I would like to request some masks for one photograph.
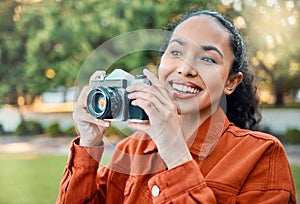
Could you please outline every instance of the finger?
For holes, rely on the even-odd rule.
[[[155,98],[159,101],[160,101],[161,104],[166,105],[173,103],[173,98],[167,90],[152,86],[146,85],[140,85],[136,84],[138,85],[132,85],[134,86],[130,87],[130,91],[134,91],[135,92],[131,92],[128,96],[128,98],[132,99],[141,98],[149,100],[153,100]]]
[[[163,108],[162,109],[163,105],[155,98],[154,98],[150,100],[148,98],[144,98],[140,97],[131,101],[131,104],[135,106],[137,106],[141,108],[145,111],[148,116],[152,113],[155,112],[154,114],[158,114]]]
[[[104,71],[99,70],[95,72],[91,75],[89,82],[89,86],[92,86],[92,81],[97,80],[99,80],[105,76],[106,72]]]
[[[144,83],[140,82],[137,83],[135,83],[127,87],[126,90],[128,92],[141,91],[147,88],[148,87],[149,87],[151,86]]]
[[[175,105],[176,107],[177,113],[180,114],[181,112],[180,103],[174,98],[170,92],[169,88],[167,88],[167,85],[162,83],[155,75],[148,70],[146,69],[144,69],[143,72],[146,77],[151,81],[153,87],[155,87],[159,90],[162,95],[163,96],[158,98],[162,99],[162,98],[166,99],[164,100],[166,104],[171,104],[171,103]]]
[[[99,119],[96,118],[89,114],[86,108],[81,107],[77,106],[74,106],[73,117],[76,122],[81,123],[79,122],[84,122],[93,124],[104,127],[108,127],[110,126],[110,122]]]
[[[130,100],[134,100],[132,102],[136,100],[142,100],[144,104],[143,105],[151,107],[151,106],[155,107],[158,111],[160,111],[164,109],[168,109],[172,103],[167,100],[162,96],[161,97],[160,93],[156,94],[155,92],[150,90],[151,91],[137,91],[129,94],[128,97]],[[138,102],[135,102],[132,104],[136,103]]]
[[[153,93],[153,94],[161,103],[166,105],[170,104],[174,104],[176,106],[176,110],[175,110],[179,115],[181,112],[180,108],[181,109],[177,100],[175,100],[175,99],[170,92],[169,88],[164,84],[152,73],[149,70],[145,69],[144,68],[143,72],[146,77],[150,80],[152,84],[151,86],[141,83],[137,83],[127,87],[126,91],[131,92],[137,91],[141,92],[145,92]],[[148,99],[152,99],[152,97],[148,96]]]
[[[170,91],[167,85],[167,83],[160,80],[152,73],[149,70],[145,69],[143,71],[144,75],[148,78],[149,81],[151,81],[152,86],[157,88],[164,96],[170,98],[171,94],[170,95]]]
[[[148,117],[151,124],[157,124],[157,122],[163,120],[167,120],[171,115],[176,114],[176,109],[169,109],[164,106],[160,105],[156,105],[148,100],[139,99],[135,99],[137,100],[132,101],[132,105],[137,106],[144,110]]]
[[[161,95],[161,93],[154,93],[154,92],[150,87],[149,91],[144,91],[147,89],[142,89],[142,91],[138,91],[130,93],[128,96],[128,98],[135,101],[136,100],[143,100],[139,106],[143,109],[148,106],[150,107],[150,103],[156,108],[158,112],[163,112],[167,110],[171,111],[175,111],[173,112],[179,114],[181,113],[180,103],[175,99],[168,94],[164,95]],[[133,104],[138,103],[138,101],[134,102],[133,103]]]
[[[143,73],[151,83],[153,86],[161,86],[161,82],[153,73],[152,74],[149,70],[145,69],[144,68]]]
[[[150,123],[138,123],[130,122],[129,121],[128,126],[134,129],[144,131],[145,131],[146,133],[147,129],[149,129],[150,125]]]
[[[88,113],[87,108],[87,97],[91,89],[87,86],[83,88],[79,97],[76,103],[74,103],[74,107],[73,116],[75,120],[80,121],[90,122],[91,123],[102,126],[107,127],[111,124],[107,121],[100,120],[94,117]]]
[[[169,95],[169,91],[166,85],[167,84],[162,83],[155,75],[146,69],[144,69],[143,72],[144,74],[151,83],[151,85],[146,84],[141,82],[139,83],[135,83],[127,87],[126,90],[128,92],[139,91],[143,91],[145,88],[154,87],[161,92],[166,96]]]
[[[76,103],[74,105],[78,104],[80,106],[85,108],[86,106],[87,108],[87,97],[89,93],[91,90],[91,88],[87,86],[83,88],[78,98]]]

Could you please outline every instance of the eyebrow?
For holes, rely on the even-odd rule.
[[[205,51],[215,51],[223,58],[224,58],[223,54],[221,52],[217,47],[210,45],[202,45],[201,48],[202,49]],[[174,42],[176,42],[180,44],[181,45],[185,45],[187,44],[186,41],[183,40],[178,38],[174,38],[176,39],[172,39],[169,43],[170,44]]]
[[[219,50],[219,49],[214,46],[209,45],[207,46],[201,46],[201,47],[204,51],[208,51],[212,50],[217,52],[223,59],[224,56],[223,55]]]
[[[181,45],[185,45],[186,43],[184,40],[177,38],[173,39],[168,43],[170,44],[174,42],[176,42],[180,44]]]

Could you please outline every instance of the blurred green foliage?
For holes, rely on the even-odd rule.
[[[14,134],[19,136],[30,135],[42,134],[44,131],[44,127],[43,129],[42,125],[35,121],[22,121],[18,126],[15,131]]]
[[[127,127],[125,127],[121,128],[117,126],[112,125],[106,130],[105,135],[105,136],[110,137],[115,137],[119,139],[123,139],[134,133],[134,130]]]
[[[52,124],[51,124],[47,127],[45,128],[45,132],[48,136],[53,137],[59,136],[63,134],[63,131],[62,131],[60,126],[59,123],[54,123]]]
[[[128,32],[140,29],[158,29],[175,20],[183,13],[189,10],[201,8],[206,9],[217,10],[231,19],[243,15],[248,27],[241,28],[242,33],[249,34],[250,38],[246,38],[246,42],[253,48],[250,53],[251,57],[258,57],[255,66],[265,74],[260,74],[261,83],[266,82],[274,85],[274,89],[278,88],[277,83],[289,77],[293,80],[285,80],[279,85],[285,85],[283,91],[288,92],[300,87],[293,82],[300,78],[299,65],[299,55],[294,54],[299,50],[300,45],[292,40],[300,32],[296,32],[299,26],[294,26],[290,30],[289,26],[285,26],[279,37],[275,35],[277,30],[268,29],[272,23],[272,11],[277,9],[276,5],[266,6],[265,1],[251,1],[243,3],[240,10],[235,8],[233,3],[225,5],[219,0],[208,1],[204,0],[112,0],[108,1],[104,0],[45,0],[41,1],[21,0],[16,1],[6,0],[1,0],[0,5],[0,59],[0,103],[17,104],[19,95],[24,97],[27,104],[31,103],[35,97],[46,91],[62,86],[69,87],[73,86],[78,72],[81,66],[90,54],[100,45],[112,38]],[[153,53],[134,53],[129,59],[122,59],[114,66],[132,68],[138,66],[153,57]],[[276,62],[271,66],[257,56],[258,51],[265,53],[271,52],[280,55],[274,55]],[[280,17],[299,16],[299,5],[291,9],[282,9],[277,12]],[[272,49],[266,45],[266,37],[274,34],[273,39],[281,39],[284,43]],[[292,73],[289,66],[290,62],[294,63]],[[249,2],[255,2],[256,8],[252,7]],[[286,8],[283,3],[280,8]]]
[[[65,135],[68,136],[69,136],[73,137],[78,136],[77,130],[76,130],[75,126],[71,126],[67,128],[64,132]]]
[[[284,137],[285,142],[289,144],[300,144],[300,130],[295,128],[291,129],[289,129],[285,132]]]
[[[0,18],[5,20],[0,22],[0,55],[1,59],[0,74],[0,78],[2,83],[0,89],[0,103],[4,103],[17,104],[17,100],[18,96],[22,96],[26,99],[26,103],[31,103],[34,97],[45,91],[62,86],[70,87],[74,85],[74,82],[81,65],[86,59],[92,51],[104,42],[123,33],[138,29],[153,28],[159,29],[168,22],[170,18],[193,7],[213,8],[219,2],[215,0],[211,2],[191,0],[183,2],[178,0],[166,1],[143,0],[137,1],[121,0],[113,0],[109,1],[99,0],[73,1],[75,0],[54,1],[50,0],[30,3],[30,1],[15,1],[5,0],[0,2]],[[55,77],[46,77],[47,70],[54,71]],[[136,61],[145,59],[142,58],[135,58]]]

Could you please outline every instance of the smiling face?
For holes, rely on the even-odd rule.
[[[176,27],[170,40],[167,48],[161,59],[159,70],[159,79],[167,83],[174,98],[178,101],[182,115],[194,113],[200,111],[201,115],[206,114],[210,115],[216,110],[219,105],[219,101],[225,89],[232,82],[228,78],[231,67],[234,57],[230,45],[230,34],[212,17],[205,15],[201,15],[188,18]]]

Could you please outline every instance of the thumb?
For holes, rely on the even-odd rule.
[[[148,128],[149,130],[150,124],[151,123],[138,123],[130,122],[129,121],[128,126],[134,129],[139,130],[146,132],[147,132]]]

